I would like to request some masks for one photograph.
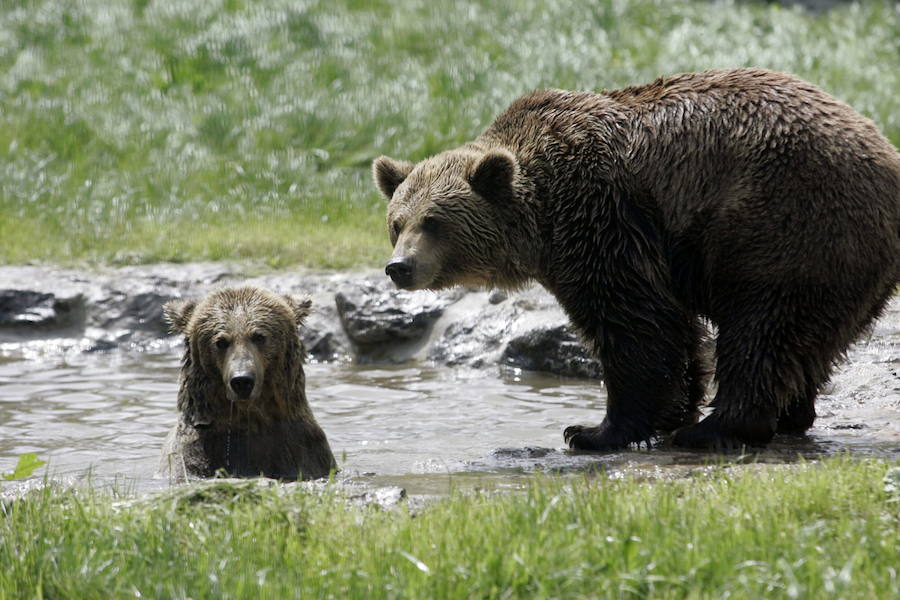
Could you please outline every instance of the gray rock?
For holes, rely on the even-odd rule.
[[[485,294],[471,294],[475,302],[470,301],[458,311],[446,318],[448,322],[438,338],[431,346],[426,357],[431,361],[449,366],[464,366],[480,368],[496,364],[505,342],[516,318],[516,310],[510,306],[501,307],[479,297]]]
[[[0,329],[4,334],[18,336],[25,335],[42,336],[62,333],[67,330],[83,328],[85,323],[85,298],[80,294],[64,297],[48,292],[25,289],[0,289]]]
[[[364,506],[372,505],[376,505],[383,509],[390,509],[398,506],[407,498],[407,494],[404,488],[396,486],[388,487],[377,487],[369,489],[365,489],[360,493],[350,495],[349,498],[357,504]]]
[[[488,301],[492,304],[499,304],[507,300],[509,296],[507,292],[503,290],[495,290],[491,292]]]
[[[347,354],[346,348],[340,342],[332,331],[325,331],[304,326],[301,330],[301,338],[306,349],[308,359],[313,361],[326,362],[336,361]]]
[[[349,336],[356,344],[363,346],[420,339],[434,322],[442,314],[442,308],[419,301],[398,298],[376,293],[372,288],[350,292],[340,292],[334,297],[343,325]]]
[[[168,333],[168,327],[163,316],[163,304],[180,296],[180,294],[169,286],[160,286],[159,288],[142,291],[133,291],[113,290],[108,298],[97,303],[92,308],[91,320],[98,327],[108,330],[123,330],[131,333],[128,337],[143,334],[150,337],[162,337]]]
[[[506,346],[500,359],[503,364],[528,370],[543,371],[569,377],[602,378],[603,371],[600,363],[580,341],[567,325],[559,325],[554,327],[533,329],[511,339]]]
[[[599,377],[599,365],[567,328],[568,319],[553,298],[538,286],[515,292],[497,291],[488,292],[461,288],[442,293],[397,291],[381,273],[325,273],[267,272],[247,277],[231,265],[202,264],[160,265],[79,271],[42,267],[0,267],[0,341],[6,342],[4,353],[15,356],[17,344],[48,338],[72,338],[72,345],[48,345],[46,352],[57,352],[64,348],[93,352],[122,349],[139,350],[156,341],[169,338],[162,312],[163,304],[174,298],[201,298],[216,288],[250,283],[282,293],[306,295],[313,299],[313,311],[300,330],[310,361],[356,360],[365,363],[428,360],[441,365],[488,369],[503,365],[578,377]]]
[[[330,362],[340,360],[349,360],[352,355],[351,343],[342,328],[333,299],[333,292],[318,294],[314,300],[313,311],[300,329],[301,338],[307,351],[308,359],[315,362]]]
[[[521,291],[511,292],[469,293],[465,299],[449,308],[447,313],[437,325],[438,330],[447,322],[428,351],[427,358],[439,364],[480,368],[501,364],[529,370],[543,371],[563,376],[600,378],[602,371],[600,364],[568,327],[568,319],[554,298],[544,290],[536,286]]]
[[[392,290],[387,283],[381,285],[365,282],[360,286],[346,287],[335,295],[335,304],[344,330],[356,349],[357,359],[364,362],[383,360],[398,362],[411,358],[425,341],[434,324],[443,314],[447,306],[455,302],[463,292],[436,294],[401,292]]]

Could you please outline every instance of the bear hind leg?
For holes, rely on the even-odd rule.
[[[860,303],[860,296],[838,287],[817,286],[795,289],[790,291],[769,289],[765,295],[746,305],[722,307],[717,344],[717,379],[720,387],[713,402],[714,412],[696,425],[678,431],[673,441],[678,446],[712,449],[735,449],[744,445],[765,446],[777,432],[801,434],[811,427],[815,417],[814,403],[817,392],[828,379],[834,363],[849,345],[880,311],[884,298],[872,303]],[[733,298],[754,298],[748,290],[734,289]]]
[[[821,388],[826,382],[830,368],[825,364],[818,379],[808,377],[801,393],[791,400],[778,416],[777,430],[778,434],[802,435],[812,427],[816,417],[815,400]],[[837,337],[825,350],[825,356],[831,357],[832,364],[852,342],[869,329],[882,313],[893,294],[894,288],[893,283],[888,281],[877,295],[868,310],[863,312],[861,317],[855,325],[850,325],[837,329],[841,332]]]

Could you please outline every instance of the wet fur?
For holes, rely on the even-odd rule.
[[[169,434],[163,452],[161,470],[177,475],[208,477],[220,471],[237,476],[265,476],[284,479],[324,477],[335,468],[335,462],[325,435],[314,419],[305,395],[304,350],[296,328],[311,309],[309,300],[277,295],[253,286],[217,291],[201,302],[178,301],[167,304],[164,310],[174,332],[184,335],[186,344],[177,403],[179,422]],[[216,352],[214,341],[217,335],[243,336],[251,330],[266,333],[266,343],[259,355],[266,364],[259,398],[251,402],[231,402],[227,397],[221,355]]]
[[[673,442],[686,447],[719,448],[766,444],[776,432],[803,433],[815,419],[814,399],[848,346],[879,316],[900,278],[900,156],[870,121],[812,85],[787,74],[739,68],[661,78],[651,84],[597,94],[554,90],[537,91],[516,101],[475,141],[413,165],[381,157],[374,164],[375,180],[390,199],[387,223],[394,228],[395,255],[405,250],[405,232],[416,230],[425,214],[437,214],[446,227],[424,238],[429,253],[444,261],[431,279],[416,286],[437,289],[462,282],[517,288],[534,279],[551,291],[604,364],[608,398],[607,418],[598,427],[570,427],[564,434],[572,448],[598,450],[619,448],[677,429]],[[699,318],[717,324],[716,363],[717,390],[711,416],[696,424],[706,384]],[[487,156],[500,165],[500,175],[479,190],[474,175]]]

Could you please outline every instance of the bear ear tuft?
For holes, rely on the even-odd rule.
[[[308,297],[302,296],[284,295],[283,297],[285,301],[291,309],[294,315],[296,325],[301,325],[307,316],[310,314],[312,306],[312,300]]]
[[[164,317],[168,324],[170,333],[175,334],[187,334],[187,329],[197,304],[195,300],[173,300],[166,303],[163,307],[163,311]]]
[[[373,161],[373,177],[376,184],[384,196],[390,201],[396,189],[407,177],[413,169],[415,164],[405,161],[398,161],[385,156],[381,156]]]
[[[475,165],[469,177],[469,185],[481,196],[490,201],[511,199],[513,195],[513,185],[518,168],[518,163],[514,155],[505,149],[493,149],[484,154]]]

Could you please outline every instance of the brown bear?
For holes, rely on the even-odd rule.
[[[308,404],[305,391],[304,348],[297,329],[309,312],[310,300],[275,294],[252,286],[218,290],[202,301],[171,301],[164,306],[164,313],[173,333],[184,335],[186,348],[183,360],[177,404],[180,418],[165,442],[160,471],[180,478],[185,476],[208,477],[220,472],[237,476],[263,476],[280,479],[323,478],[337,467],[324,432],[317,423]]]
[[[571,426],[563,434],[572,449],[613,450],[675,430],[674,444],[685,447],[720,448],[767,444],[776,432],[803,433],[814,423],[814,399],[847,347],[881,312],[900,278],[900,155],[871,122],[813,85],[787,74],[755,69],[736,69],[683,74],[620,90],[595,93],[543,90],[518,99],[474,141],[414,164],[380,157],[373,163],[374,181],[389,201],[387,222],[394,251],[385,271],[402,289],[438,289],[462,283],[515,288],[534,280],[552,292],[604,365],[608,399],[607,415],[599,426]],[[706,383],[699,349],[704,319],[716,325],[716,392],[710,415],[697,423]]]

